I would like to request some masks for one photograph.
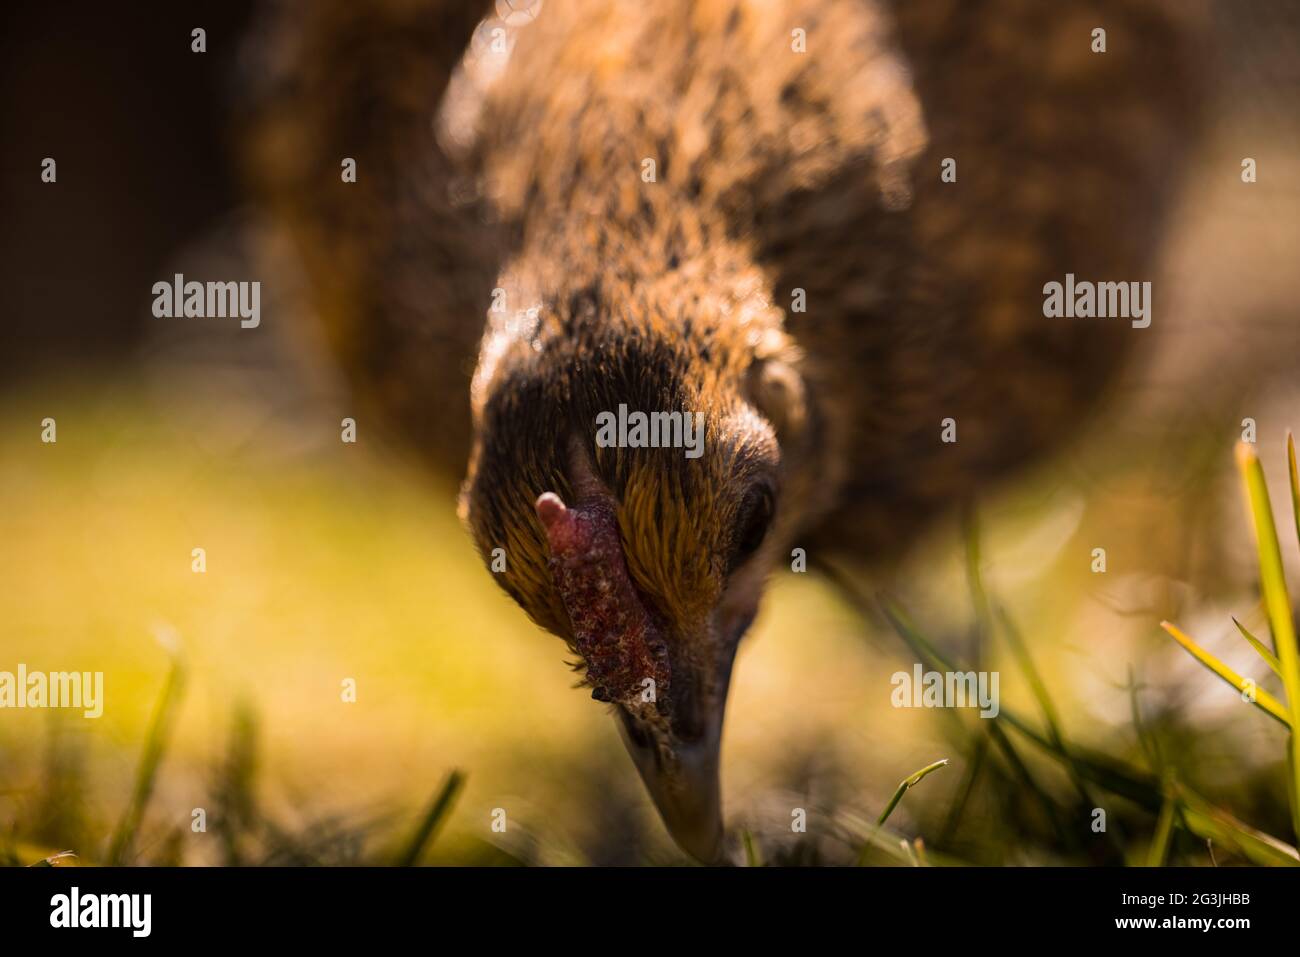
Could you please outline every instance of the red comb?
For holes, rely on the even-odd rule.
[[[587,664],[587,672],[596,700],[620,702],[639,712],[650,704],[643,699],[646,677],[655,680],[653,702],[666,701],[669,679],[668,649],[654,617],[644,604],[628,573],[613,506],[600,500],[569,509],[555,493],[547,492],[539,497],[534,507],[547,535],[550,551],[548,568],[573,627],[575,645]]]

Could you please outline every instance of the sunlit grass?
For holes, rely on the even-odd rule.
[[[1192,639],[1170,622],[1161,622],[1162,628],[1196,659],[1241,694],[1247,700],[1289,729],[1291,716],[1287,708],[1273,696],[1256,685],[1253,679],[1244,678],[1216,657],[1201,647]]]
[[[331,435],[305,447],[298,425],[201,429],[212,409],[142,407],[129,393],[102,404],[84,400],[61,405],[58,446],[35,442],[44,402],[7,406],[0,437],[2,522],[0,668],[104,670],[108,709],[98,722],[30,712],[5,714],[0,725],[0,858],[32,865],[73,849],[80,863],[686,863],[664,834],[603,710],[574,689],[562,643],[535,630],[491,581],[452,514],[455,486],[368,447],[342,448]],[[1023,508],[1020,544],[991,524],[984,542],[972,523],[963,556],[942,568],[923,563],[925,585],[942,603],[855,578],[856,598],[816,574],[779,576],[739,656],[724,741],[724,797],[740,860],[756,865],[865,862],[906,866],[1002,863],[1205,863],[1204,841],[1228,863],[1295,864],[1295,850],[1248,823],[1259,800],[1234,806],[1233,795],[1274,770],[1243,765],[1241,780],[1209,793],[1198,778],[1209,736],[1179,746],[1177,715],[1155,711],[1139,738],[1166,741],[1157,762],[1141,760],[1124,720],[1102,720],[1075,681],[1082,652],[1063,643],[1088,587],[1047,567],[1011,586],[996,573],[1023,564],[1077,521],[1077,511],[1039,523]],[[954,712],[892,709],[888,674],[917,660],[936,670],[963,670],[972,647],[986,669],[1004,663],[1001,714],[989,721]],[[904,798],[896,775],[939,754],[953,765]],[[175,635],[186,681],[175,681],[157,633]],[[506,808],[511,829],[498,835],[488,825],[494,808]],[[1088,814],[1104,805],[1111,827],[1094,835]],[[207,573],[191,571],[192,548],[206,548]],[[807,810],[807,833],[791,830],[791,809]],[[191,831],[193,809],[208,811],[207,833]],[[343,678],[357,681],[356,704],[340,699]]]
[[[909,789],[915,786],[928,775],[948,765],[949,761],[945,758],[937,761],[918,770],[901,781],[888,803],[885,807],[877,821],[877,825],[883,825]]]
[[[1300,726],[1300,652],[1297,647],[1294,619],[1288,595],[1279,542],[1263,470],[1257,455],[1249,444],[1242,443],[1237,446],[1236,458],[1246,492],[1247,507],[1256,541],[1264,603],[1277,651],[1276,656],[1234,620],[1240,632],[1271,668],[1282,677],[1286,695],[1285,704],[1257,686],[1254,680],[1242,677],[1172,624],[1163,621],[1162,627],[1199,661],[1242,694],[1243,698],[1253,703],[1288,728],[1287,787],[1294,834],[1300,839],[1300,742],[1295,730]],[[1288,434],[1289,475],[1296,530],[1300,536],[1300,475],[1297,471],[1294,442]]]

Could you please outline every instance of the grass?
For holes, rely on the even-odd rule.
[[[1242,694],[1243,700],[1247,700],[1287,728],[1291,729],[1291,717],[1289,709],[1266,691],[1257,687],[1254,680],[1242,677],[1216,657],[1204,649],[1172,623],[1165,621],[1160,626],[1199,662]]]
[[[13,586],[0,608],[14,634],[38,639],[28,667],[76,663],[106,670],[111,710],[99,724],[28,714],[0,729],[0,860],[14,865],[127,864],[680,864],[604,718],[570,688],[558,646],[531,631],[474,560],[453,521],[421,482],[362,458],[332,465],[332,447],[302,468],[259,457],[264,439],[225,460],[169,444],[165,435],[114,432],[110,421],[65,432],[109,436],[102,451],[63,442],[33,458],[25,443],[6,447],[0,494],[19,505],[5,516],[0,572]],[[1070,864],[1296,865],[1297,851],[1286,840],[1294,775],[1274,745],[1294,719],[1285,631],[1265,601],[1270,634],[1234,626],[1261,664],[1255,704],[1278,720],[1207,716],[1152,691],[1156,674],[1178,654],[1153,624],[1178,613],[1150,614],[1148,636],[1119,653],[1138,675],[1117,695],[1131,717],[1086,708],[1063,631],[1074,619],[1054,572],[1014,592],[999,578],[999,542],[985,539],[968,513],[963,558],[935,579],[946,592],[942,604],[912,596],[908,582],[863,587],[861,576],[783,576],[742,651],[727,728],[726,802],[740,860],[752,866],[861,863],[895,866]],[[1001,713],[988,721],[954,709],[897,712],[877,684],[898,658],[883,636],[932,671],[1004,667]],[[187,644],[162,663],[141,622],[170,620]],[[493,807],[510,808],[511,832],[494,836],[485,824]],[[339,704],[338,677],[358,676],[359,704]],[[189,548],[208,546],[208,575],[190,573]],[[807,809],[807,833],[792,832],[792,807]],[[207,833],[191,830],[192,808],[207,809]],[[1106,810],[1106,830],[1091,830],[1094,809]],[[128,421],[156,424],[160,417],[131,411]],[[893,787],[899,770],[922,766],[921,771]],[[58,589],[43,570],[64,570]],[[941,753],[953,771],[934,773]]]
[[[459,770],[452,770],[430,804],[427,812],[405,848],[396,860],[398,866],[413,866],[419,863],[426,849],[450,813],[464,785],[465,777]]]
[[[928,775],[948,765],[949,761],[945,757],[915,772],[901,781],[890,800],[885,807],[877,821],[877,826],[882,826],[910,788],[912,788]]]
[[[881,828],[909,790],[930,774],[948,765],[949,761],[945,758],[937,761],[920,769],[902,780],[877,820],[873,836]],[[863,845],[856,860],[859,865],[866,864],[873,846],[869,838]],[[907,841],[903,840],[900,845],[909,856],[909,860],[916,862],[914,851]]]
[[[464,773],[450,770],[410,835],[396,853],[362,853],[372,825],[322,822],[298,829],[276,823],[259,810],[256,794],[255,722],[243,707],[236,709],[229,752],[212,785],[228,863],[394,863],[404,867],[421,863],[450,817],[466,782]],[[1235,853],[1256,864],[1286,866],[1300,864],[1294,848],[1247,825],[1166,774],[1162,783],[1140,770],[1078,748],[1066,742],[1045,684],[1030,680],[1047,722],[1047,732],[1038,732],[1023,717],[1005,709],[1000,717],[1027,742],[1065,767],[1086,801],[1089,786],[1099,786],[1159,810],[1144,862],[1150,867],[1168,863],[1178,829],[1185,829],[1222,853]],[[129,800],[101,862],[111,864],[140,863],[143,827],[184,687],[184,665],[175,657],[151,720]],[[947,852],[934,853],[920,836],[909,838],[885,826],[908,792],[950,762],[946,758],[931,763],[903,779],[872,824],[841,808],[830,812],[846,845],[856,847],[856,863],[890,863],[903,866],[952,865],[965,863]],[[898,607],[882,599],[886,615],[916,653],[937,667],[957,667],[921,635]],[[69,849],[22,862],[11,847],[9,861],[35,867],[97,862]],[[1242,681],[1171,625],[1166,627],[1175,637],[1213,671],[1240,689]],[[762,867],[765,857],[760,839],[746,827],[739,832],[744,863]],[[1012,777],[1027,773],[1027,766],[1010,740],[988,735],[1017,766]],[[963,788],[963,803],[967,800],[979,773],[977,765]],[[1017,654],[1026,673],[1034,673],[1021,645]],[[530,863],[498,852],[498,863]],[[165,849],[176,843],[174,839],[151,845]],[[169,863],[155,853],[149,863]],[[980,743],[979,754],[987,754],[987,744]],[[1045,789],[1039,796],[1050,801]]]
[[[1051,797],[1034,780],[1027,764],[999,726],[1004,723],[1067,771],[1085,804],[1093,803],[1089,787],[1097,787],[1137,802],[1157,815],[1145,863],[1159,866],[1167,861],[1177,825],[1203,840],[1227,846],[1258,865],[1300,866],[1296,848],[1247,825],[1175,780],[1166,768],[1163,781],[1151,773],[1068,744],[1063,733],[1057,710],[1010,616],[999,608],[1000,632],[1009,646],[1042,713],[1046,731],[1040,731],[1016,711],[1006,708],[986,725],[989,737],[1027,793],[1046,806],[1052,822],[1058,819]],[[1262,469],[1252,449],[1239,446],[1237,456],[1257,542],[1265,604],[1278,653],[1275,657],[1238,624],[1238,628],[1269,666],[1280,671],[1287,689],[1287,705],[1241,676],[1168,621],[1161,626],[1198,661],[1291,731],[1300,719],[1300,661],[1280,553]],[[877,611],[928,669],[950,672],[964,670],[925,636],[893,598],[881,594],[874,609],[846,577],[830,568],[831,575],[864,615]],[[992,631],[990,608],[996,607],[981,580],[978,542],[968,542],[967,563],[973,603],[984,630]],[[1300,790],[1295,733],[1287,737],[1287,788],[1296,834],[1300,838],[1300,818],[1296,798]],[[1296,511],[1296,529],[1300,536],[1300,477],[1295,460],[1294,444],[1288,436],[1292,500]],[[905,780],[881,817],[887,817],[909,786]],[[979,771],[973,771],[963,787],[963,805]],[[978,534],[968,522],[967,537]],[[980,745],[981,761],[988,747]]]
[[[404,846],[395,854],[363,852],[374,829],[374,823],[344,819],[317,821],[304,828],[278,822],[261,809],[254,760],[256,724],[245,705],[236,709],[229,754],[216,771],[211,788],[214,829],[221,838],[225,864],[334,864],[355,863],[415,865],[426,855],[451,812],[466,780],[463,772],[450,771]],[[68,850],[42,856],[28,862],[24,857],[41,853],[33,845],[11,846],[4,856],[10,864],[36,866],[159,864],[184,863],[175,855],[181,834],[175,829],[165,832],[161,841],[144,826],[172,724],[182,696],[184,667],[175,658],[165,686],[161,693],[137,771],[129,803],[102,856]],[[136,852],[143,845],[149,846],[148,854]]]
[[[135,838],[142,822],[175,719],[176,710],[183,691],[185,670],[178,656],[173,655],[171,667],[164,688],[148,730],[144,751],[136,774],[134,786],[127,808],[114,834],[105,862],[111,866],[120,866],[130,862]]]
[[[1295,732],[1300,726],[1300,652],[1298,648],[1292,609],[1287,591],[1280,545],[1262,465],[1250,444],[1242,443],[1237,446],[1236,459],[1246,493],[1246,503],[1256,543],[1264,605],[1276,650],[1275,654],[1232,619],[1242,635],[1270,668],[1282,678],[1286,700],[1284,704],[1258,686],[1254,680],[1242,677],[1171,623],[1163,622],[1162,627],[1200,662],[1242,694],[1244,698],[1287,727],[1287,789],[1293,833],[1300,840],[1300,739]],[[1291,497],[1296,533],[1300,539],[1300,480],[1293,437],[1288,432],[1287,447]]]
[[[1233,622],[1241,634],[1275,674],[1281,677],[1281,665],[1277,657],[1271,650],[1252,634],[1234,617]],[[1289,719],[1284,723],[1290,724]]]

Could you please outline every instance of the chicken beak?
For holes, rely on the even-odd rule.
[[[670,835],[683,850],[705,864],[725,863],[725,835],[720,786],[720,758],[723,723],[737,642],[750,620],[748,615],[742,620],[712,631],[731,634],[713,668],[682,668],[677,671],[671,703],[665,719],[644,720],[621,705],[617,709],[620,731],[628,751]]]
[[[689,743],[679,740],[670,732],[646,725],[621,707],[617,711],[621,734],[628,751],[671,836],[682,849],[703,863],[718,863],[722,860],[724,830],[721,804],[720,773],[721,711],[710,721],[703,735]]]

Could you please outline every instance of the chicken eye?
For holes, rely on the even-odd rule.
[[[774,512],[774,499],[770,489],[761,486],[750,490],[746,495],[739,510],[733,542],[733,551],[729,567],[733,570],[756,552],[765,537]]]

